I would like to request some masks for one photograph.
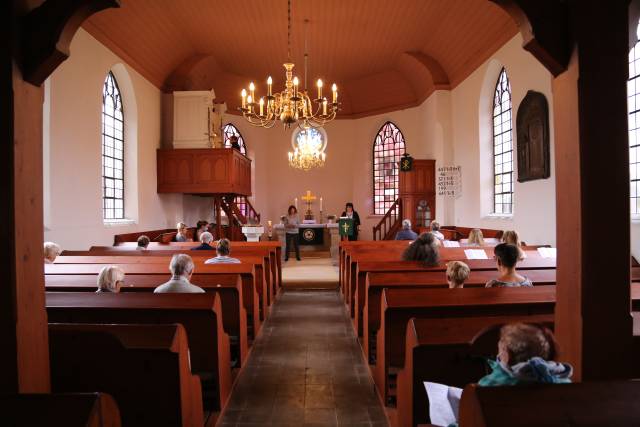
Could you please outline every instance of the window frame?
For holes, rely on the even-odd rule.
[[[627,81],[627,129],[629,152],[629,159],[628,163],[629,171],[629,193],[630,215],[631,219],[636,222],[640,221],[640,207],[638,204],[640,200],[640,41],[639,39],[629,51],[628,55],[629,77]],[[640,33],[640,23],[639,23],[637,32]]]
[[[399,163],[404,153],[406,153],[406,140],[400,128],[394,123],[390,121],[386,121],[379,129],[374,139],[372,149],[372,195],[373,215],[378,216],[385,215],[398,197],[400,192],[399,183]],[[394,179],[393,189],[393,200],[389,201],[384,200],[388,188],[383,180],[379,180],[385,176],[381,172],[389,169],[383,165],[391,165],[391,175]],[[382,167],[379,166],[375,159],[380,158],[384,159],[389,157],[393,159],[381,162]],[[389,149],[384,148],[389,140],[393,141],[393,148]],[[378,182],[382,183],[382,192],[380,195],[376,186]],[[396,144],[401,144],[400,150],[403,152],[397,154]],[[378,202],[376,196],[381,196],[382,200]],[[382,156],[377,156],[378,152],[382,152]],[[385,155],[385,153],[392,153],[392,156]],[[383,147],[382,149],[378,149],[378,147]],[[380,205],[382,206],[380,211],[379,209]]]
[[[107,74],[103,83],[101,119],[101,170],[102,192],[102,218],[104,223],[118,223],[127,222],[125,207],[125,125],[126,127],[122,94],[115,76],[111,70]],[[107,134],[106,128],[107,118],[112,119],[114,125],[111,134]],[[112,110],[108,112],[105,110],[107,97],[113,98],[113,106]],[[122,166],[121,173],[121,177],[117,178],[115,172],[115,163],[120,161]],[[106,174],[107,167],[105,161],[110,158],[112,161],[112,173],[110,176]],[[122,123],[121,129],[118,136],[115,126],[116,120]],[[120,209],[116,207],[117,201],[121,201],[122,205],[120,217],[115,213]],[[118,142],[120,145],[121,156],[117,158],[116,151]],[[112,147],[107,146],[107,137],[113,141]],[[111,187],[107,186],[107,180],[112,180],[113,186]],[[112,200],[112,207],[107,207],[107,200]],[[121,119],[116,118],[116,113],[119,109]],[[117,188],[117,181],[121,181],[121,189]],[[121,191],[121,198],[115,195],[117,191]],[[109,147],[112,151],[112,155],[106,154]],[[109,189],[113,192],[113,196],[108,196]],[[112,216],[108,217],[107,212],[112,210]]]
[[[493,167],[492,180],[492,215],[503,216],[512,216],[514,211],[514,185],[515,167],[513,132],[513,109],[512,94],[510,82],[506,68],[503,67],[500,72],[493,92],[491,116],[492,140],[492,163]],[[508,97],[508,105],[505,109],[503,97],[506,93]],[[508,151],[503,147],[507,144],[503,139],[505,135],[508,135]],[[511,165],[510,169],[505,173],[504,168],[507,163]],[[503,156],[507,154],[510,156],[510,160],[505,161]],[[504,177],[509,175],[509,181],[505,184]],[[509,196],[509,202],[504,202],[504,196]],[[510,191],[504,191],[507,183]],[[508,129],[504,130],[503,126],[508,123]],[[497,172],[497,167],[501,167],[501,172]],[[497,186],[500,186],[500,192],[497,192]],[[498,144],[501,152],[498,153]],[[501,198],[499,203],[497,197]],[[497,209],[500,204],[500,210]],[[508,209],[504,210],[508,205]],[[498,113],[495,112],[499,109]]]
[[[222,127],[223,141],[225,148],[231,148],[231,144],[229,141],[231,135],[236,135],[238,138],[238,142],[240,146],[240,150],[241,154],[247,156],[247,149],[244,138],[239,130],[233,123],[229,122]],[[230,129],[234,132],[229,132]]]

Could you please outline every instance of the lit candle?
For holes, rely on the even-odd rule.
[[[323,100],[323,115],[327,115],[327,100],[325,97]]]
[[[242,108],[244,108],[246,107],[246,103],[247,91],[244,89],[243,88],[241,92],[242,102]]]
[[[318,99],[322,99],[322,91],[323,83],[321,79],[318,79],[317,83],[318,93]]]
[[[294,200],[294,205],[297,211],[298,205],[298,199],[297,196]]]
[[[334,105],[337,101],[337,85],[334,83],[332,86],[333,100]]]
[[[291,163],[293,157],[293,153],[292,152],[288,152],[288,158]]]
[[[247,97],[248,109],[250,113],[252,109],[252,103],[253,99],[251,95],[250,95]]]
[[[264,115],[263,114],[264,103],[264,99],[262,98],[260,98],[259,104],[260,112],[260,116]]]
[[[255,86],[253,82],[251,82],[249,86],[251,98],[254,99],[255,99]]]
[[[271,96],[272,94],[272,78],[270,75],[267,80],[268,88],[268,96]]]
[[[320,211],[323,211],[323,199],[324,198],[320,197]]]
[[[294,97],[297,97],[298,91],[299,80],[298,77],[294,77],[293,81],[294,89]]]

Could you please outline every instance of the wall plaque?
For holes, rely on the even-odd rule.
[[[516,124],[517,140],[518,182],[522,182],[550,178],[550,153],[548,103],[544,94],[530,90],[521,103],[518,110]]]

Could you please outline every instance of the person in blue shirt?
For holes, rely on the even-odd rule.
[[[395,240],[414,240],[419,236],[411,228],[411,221],[408,219],[404,219],[402,222],[402,230],[398,231],[395,237]]]

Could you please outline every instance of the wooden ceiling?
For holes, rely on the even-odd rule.
[[[292,0],[292,58],[296,65],[297,75],[303,78],[304,20],[308,18],[309,86],[315,87],[314,83],[319,76],[328,84],[336,82],[339,88],[342,105],[341,117],[359,117],[418,105],[436,89],[455,87],[518,32],[515,24],[502,9],[487,0]],[[121,0],[122,8],[106,10],[91,17],[83,26],[87,31],[117,54],[158,87],[166,91],[214,89],[219,100],[226,101],[230,110],[238,106],[240,90],[252,80],[256,82],[259,93],[264,93],[266,77],[270,74],[274,80],[274,90],[281,88],[284,77],[282,64],[287,58],[287,4],[285,0]]]

